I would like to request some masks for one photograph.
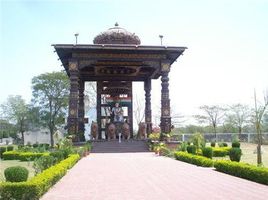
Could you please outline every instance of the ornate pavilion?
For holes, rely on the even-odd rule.
[[[57,44],[53,45],[70,79],[69,115],[68,118],[68,132],[77,135],[84,133],[85,127],[84,95],[85,81],[97,81],[97,121],[99,129],[99,138],[101,138],[106,127],[104,121],[109,121],[110,115],[106,111],[113,105],[115,101],[119,101],[121,106],[125,108],[127,114],[124,117],[130,125],[131,136],[133,136],[132,82],[136,81],[140,81],[144,82],[145,98],[145,122],[147,125],[147,134],[151,133],[152,123],[151,98],[151,80],[161,78],[161,120],[160,124],[162,133],[168,133],[171,129],[170,102],[169,93],[169,74],[171,66],[178,58],[185,51],[186,47],[169,46],[150,46],[142,45],[139,37],[131,33],[115,24],[115,27],[111,28],[106,31],[101,33],[94,38],[93,44]],[[77,137],[77,141],[82,141],[84,137]]]

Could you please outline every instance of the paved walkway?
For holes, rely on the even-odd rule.
[[[214,171],[213,169],[199,167],[164,157],[157,156],[152,153],[128,153],[94,154],[80,160],[58,183],[45,194],[41,200],[146,200],[176,200],[185,199],[189,200],[194,199],[219,200],[263,200],[268,200],[268,186],[263,185]]]

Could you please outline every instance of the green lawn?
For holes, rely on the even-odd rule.
[[[256,144],[248,143],[241,143],[242,154],[243,154],[241,158],[241,162],[249,163],[250,164],[257,165],[257,158],[256,149],[257,145]],[[268,167],[268,145],[263,145],[262,148],[263,146],[264,153],[262,155],[263,166]],[[223,158],[213,158],[214,160],[227,159],[229,160],[229,156],[227,156]],[[231,146],[231,144],[227,144],[230,146]]]
[[[16,166],[21,166],[26,167],[29,171],[29,175],[28,179],[34,176],[34,170],[32,166],[33,164],[33,162],[23,162],[16,160],[1,160],[0,158],[0,181],[5,181],[4,175],[4,171],[7,167]]]

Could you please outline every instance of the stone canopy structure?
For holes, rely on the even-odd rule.
[[[185,51],[186,47],[166,46],[152,46],[140,45],[140,38],[134,34],[129,32],[115,24],[115,27],[111,28],[106,31],[101,33],[94,38],[93,44],[57,44],[53,45],[70,79],[70,92],[69,105],[68,128],[69,132],[77,135],[84,132],[84,83],[87,81],[97,81],[97,120],[99,128],[99,135],[101,138],[106,127],[102,123],[104,119],[110,118],[109,114],[103,114],[103,112],[113,105],[108,100],[117,101],[122,101],[122,106],[126,106],[127,114],[125,118],[128,122],[133,133],[132,100],[132,81],[140,81],[144,82],[145,98],[145,122],[147,125],[147,134],[151,133],[152,122],[151,99],[151,80],[161,78],[161,130],[164,134],[170,132],[171,128],[169,89],[169,74],[172,63]]]

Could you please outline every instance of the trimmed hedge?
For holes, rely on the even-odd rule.
[[[0,147],[0,158],[2,158],[3,153],[6,152],[6,147]]]
[[[268,185],[268,168],[262,167],[258,167],[244,163],[233,162],[231,161],[221,160],[215,162],[214,165],[217,171],[223,172],[231,175],[243,178],[249,180],[267,185]]]
[[[19,160],[19,156],[20,152],[14,151],[7,151],[3,153],[2,158],[5,160]]]
[[[30,180],[26,182],[15,183],[5,182],[0,184],[0,195],[1,193],[0,199],[11,200],[37,200],[52,186],[62,177],[66,174],[67,170],[74,166],[75,164],[80,158],[78,154],[73,154],[68,157],[68,158],[53,166],[45,170],[41,173],[34,177]]]
[[[231,161],[233,161],[240,162],[240,161],[242,154],[242,150],[240,148],[234,147],[230,149],[229,156]]]
[[[197,154],[197,147],[194,145],[190,145],[186,147],[187,152],[193,154]]]
[[[229,147],[214,147],[212,148],[213,152],[213,157],[226,157],[224,156],[229,155],[229,152],[231,148]]]
[[[202,157],[204,156],[199,156],[191,154],[184,152],[175,152],[174,157],[178,160],[192,164],[199,166],[206,167],[213,167],[213,160],[212,160],[208,158]]]
[[[203,149],[202,147],[202,152],[203,156],[208,158],[212,159],[213,155],[213,151],[211,147],[204,147]]]
[[[29,173],[29,170],[27,168],[20,166],[12,166],[14,167],[9,167],[4,170],[4,174],[7,182],[20,182],[27,181]]]
[[[43,153],[27,152],[10,151],[6,151],[8,152],[4,152],[2,156],[4,160],[14,160],[27,161],[31,160],[30,161],[36,160],[34,159],[38,158],[42,156],[47,156],[50,154],[48,153]]]

